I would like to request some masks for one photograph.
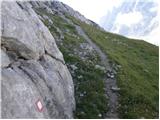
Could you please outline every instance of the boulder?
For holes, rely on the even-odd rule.
[[[99,70],[105,71],[106,70],[105,67],[99,65],[95,65],[96,70],[97,69],[101,69]]]
[[[115,74],[114,69],[112,72],[112,70],[108,70],[107,72],[107,76],[108,78],[112,78],[112,80],[115,76]]]
[[[120,91],[120,88],[112,86],[111,89],[111,90],[117,92],[115,91]]]

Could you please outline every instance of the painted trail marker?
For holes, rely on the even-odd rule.
[[[37,100],[36,105],[39,112],[42,112],[43,108],[42,102],[39,100]]]

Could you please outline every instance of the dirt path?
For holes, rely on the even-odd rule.
[[[106,113],[106,117],[104,118],[118,118],[117,108],[118,102],[118,97],[116,92],[115,92],[110,88],[115,87],[117,88],[116,79],[114,78],[108,78],[106,74],[105,86],[106,85],[105,91],[108,98],[108,106],[105,107],[108,107],[108,112]],[[107,72],[108,71],[112,71],[112,68],[110,66],[109,61],[105,53],[103,53],[103,51],[90,39],[80,26],[79,26],[75,24],[73,24],[73,22],[64,16],[62,16],[68,23],[74,25],[76,29],[76,30],[80,36],[81,36],[94,48],[99,55],[101,59],[102,63],[104,66]]]
[[[108,97],[109,101],[108,99],[108,112],[106,114],[106,118],[118,118],[117,109],[118,102],[118,98],[116,92],[112,91],[111,87],[112,88],[113,87],[117,87],[116,80],[115,78],[110,78],[106,77],[105,84],[106,82],[106,93]],[[112,71],[112,68],[110,67],[108,59],[105,53],[103,53],[101,49],[93,42],[92,41],[86,34],[82,29],[80,26],[76,25],[75,26],[77,31],[79,35],[80,35],[95,49],[99,55],[101,59],[102,63],[105,67],[107,71]]]

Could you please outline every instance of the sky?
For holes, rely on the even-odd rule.
[[[94,21],[95,22],[99,24],[101,18],[105,15],[106,15],[107,11],[112,10],[113,7],[115,6],[115,7],[119,5],[120,5],[123,0],[59,0],[68,5],[74,9],[78,11],[82,14],[87,18]]]
[[[116,23],[119,22],[119,23],[124,24],[128,26],[133,25],[131,24],[135,24],[142,20],[143,17],[141,13],[139,12],[131,12],[133,13],[129,13],[125,14],[127,13],[122,14],[118,14],[116,21]],[[133,17],[134,15],[134,19],[130,19]]]
[[[74,9],[78,11],[87,18],[99,24],[100,24],[101,19],[110,11],[115,7],[117,7],[121,5],[124,0],[58,0],[68,5]],[[132,24],[137,23],[142,20],[142,15],[138,12],[132,12],[134,13],[125,14],[121,15],[120,13],[117,18],[117,22],[121,23],[122,25],[123,23],[129,26]],[[160,25],[149,34],[145,36],[139,37],[139,39],[144,39],[149,42],[154,44],[159,45],[160,31]],[[159,4],[158,8],[160,12],[160,1],[160,0],[151,0],[157,2]],[[157,18],[158,20],[159,19],[160,13],[159,11]],[[134,16],[134,19],[130,19],[130,18]],[[131,38],[135,38],[137,37],[131,36]],[[152,1],[150,0],[145,0],[145,2],[148,1]],[[130,2],[134,0],[132,0],[127,0],[129,1]],[[126,0],[124,1],[128,1]],[[125,18],[125,22],[124,20]]]

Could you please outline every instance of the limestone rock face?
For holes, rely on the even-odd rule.
[[[44,2],[40,1],[38,1],[34,2],[36,1],[31,1],[32,6],[36,8],[45,8],[49,13],[53,13],[54,15],[54,12],[59,12],[60,14],[65,13],[66,13],[80,20],[81,21],[91,25],[96,24],[94,23],[88,19],[87,19],[77,11],[76,11],[72,8],[67,5],[62,3],[62,2],[55,0],[51,0],[53,1],[44,1],[46,2],[42,1]]]
[[[38,17],[38,16],[32,8],[30,2],[2,2],[1,13],[2,11],[1,21],[2,23],[1,28],[2,32],[1,39],[1,53],[2,63],[1,67],[2,75],[2,97],[1,108],[2,118],[73,118],[73,111],[75,107],[74,92],[74,88],[72,78],[67,68],[63,59],[63,56],[57,47],[57,46],[53,37],[46,26],[42,22]],[[37,108],[37,101],[40,101],[43,107],[41,111]]]

